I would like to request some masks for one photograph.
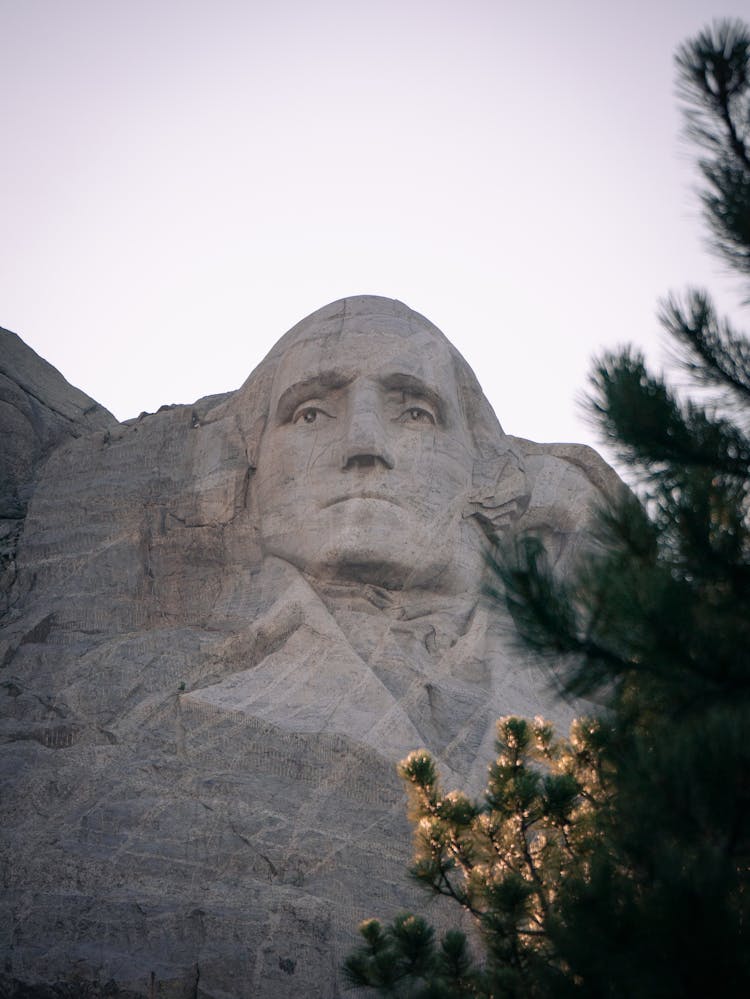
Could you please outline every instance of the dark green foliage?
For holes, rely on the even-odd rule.
[[[367,920],[359,928],[365,944],[349,956],[344,963],[344,974],[349,986],[362,986],[374,988],[382,996],[405,997],[412,999],[449,999],[456,996],[476,995],[472,987],[473,965],[464,934],[454,930],[447,932],[439,947],[435,947],[434,930],[420,917],[404,914],[395,918],[392,924],[384,929],[377,920]]]
[[[718,252],[736,269],[750,276],[750,149],[748,143],[748,122],[750,118],[750,43],[747,27],[739,21],[721,21],[682,46],[677,53],[679,92],[686,105],[688,133],[706,152],[699,164],[708,186],[702,194],[705,215]]]
[[[452,979],[438,976],[436,951],[423,926],[414,946],[421,948],[420,985],[436,980],[443,992],[408,991],[411,972],[404,970],[399,995],[460,995],[470,981],[475,995],[499,997],[611,997],[615,999],[750,995],[750,341],[718,316],[706,292],[694,291],[667,300],[660,316],[683,370],[699,391],[689,400],[652,372],[635,349],[605,355],[594,364],[589,403],[606,442],[617,451],[634,484],[598,513],[595,546],[574,574],[561,582],[549,569],[541,543],[532,537],[518,538],[512,551],[497,554],[495,597],[506,600],[523,640],[546,656],[569,694],[594,698],[603,708],[598,722],[581,720],[562,741],[540,720],[504,719],[499,723],[497,750],[485,797],[479,802],[441,791],[433,762],[423,750],[403,763],[401,772],[411,791],[416,849],[414,876],[434,893],[454,899],[475,921],[479,954]],[[716,251],[744,278],[750,277],[750,30],[738,22],[720,22],[679,49],[677,64],[690,135],[701,144],[704,207]],[[396,940],[395,925],[382,932],[398,952],[398,969],[417,966]],[[368,959],[376,963],[379,952],[368,943]]]

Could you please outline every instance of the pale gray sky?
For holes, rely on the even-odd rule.
[[[596,441],[576,405],[594,352],[633,340],[658,360],[657,299],[689,283],[709,285],[727,307],[737,303],[736,289],[703,248],[689,148],[680,140],[672,58],[675,46],[719,16],[748,16],[739,0],[591,0],[453,0],[277,0],[0,0],[0,122],[4,150],[0,159],[0,320],[121,419],[238,386],[280,335],[313,309],[345,295],[367,293],[397,297],[435,322],[472,364],[506,431],[537,439]]]

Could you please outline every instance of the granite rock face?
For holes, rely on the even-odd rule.
[[[0,450],[0,614],[8,610],[6,598],[15,577],[15,554],[29,502],[33,493],[39,469],[52,451],[62,443],[91,433],[115,428],[119,424],[110,413],[82,392],[68,384],[56,370],[29,348],[13,333],[0,328],[0,429],[3,435]]]
[[[591,502],[617,484],[614,474],[591,449],[574,445],[540,445],[505,435],[467,365],[434,325],[396,301],[362,296],[317,311],[284,336],[238,391],[119,424],[10,334],[3,334],[0,389],[2,515],[8,523],[2,608],[0,752],[3,806],[0,941],[4,973],[26,983],[95,980],[146,994],[152,974],[161,996],[269,997],[341,995],[338,968],[361,919],[425,903],[405,879],[411,840],[395,764],[410,749],[426,746],[437,755],[446,781],[479,791],[491,756],[495,718],[508,713],[545,714],[565,726],[574,710],[556,698],[547,678],[515,645],[512,621],[481,594],[487,538],[527,529],[542,534],[561,573],[584,543]]]

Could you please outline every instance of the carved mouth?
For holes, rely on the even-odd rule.
[[[398,501],[391,496],[376,492],[366,491],[335,497],[323,505],[322,510],[337,504],[350,501],[363,500],[373,500],[388,503],[397,507],[401,505]]]

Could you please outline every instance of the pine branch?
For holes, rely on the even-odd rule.
[[[684,307],[675,296],[670,296],[662,303],[659,318],[664,329],[680,346],[683,352],[676,355],[676,360],[697,384],[730,390],[736,394],[736,399],[741,405],[750,403],[750,341],[734,331],[727,321],[720,322],[708,294],[702,291],[690,291]]]
[[[680,48],[675,56],[678,69],[678,92],[685,103],[684,111],[688,136],[707,149],[710,155],[699,160],[699,167],[709,186],[701,195],[705,217],[714,236],[714,249],[732,266],[746,275],[750,274],[750,219],[748,211],[750,187],[750,33],[741,21],[718,21],[711,30],[703,32]]]
[[[723,148],[734,156],[741,165],[750,170],[750,157],[742,133],[747,127],[747,121],[736,122],[733,113],[736,106],[738,115],[742,116],[750,82],[750,39],[747,28],[741,21],[719,20],[714,26],[678,48],[675,59],[678,70],[678,93],[687,105],[686,112],[690,133],[697,142],[714,150]]]
[[[750,466],[750,441],[735,423],[690,401],[682,405],[661,377],[651,375],[640,352],[627,349],[618,354],[605,354],[596,364],[590,380],[594,390],[588,400],[606,440],[616,447],[623,461],[648,478],[666,479],[668,485],[679,485],[684,479],[683,470],[703,468],[722,474],[744,477]],[[714,350],[715,363],[720,363],[721,355],[718,348],[707,345],[701,349]]]

